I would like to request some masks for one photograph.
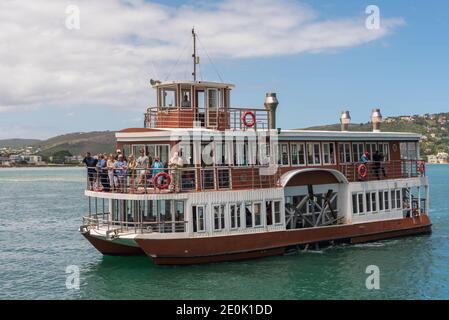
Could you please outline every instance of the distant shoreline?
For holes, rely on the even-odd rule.
[[[80,167],[80,168],[84,166],[83,165],[73,164],[75,165],[65,164],[49,164],[45,165],[23,165],[5,166],[0,166],[0,169],[5,168],[47,168],[51,167],[58,168]]]

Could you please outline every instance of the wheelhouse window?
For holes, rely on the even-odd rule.
[[[196,232],[204,232],[205,230],[205,206],[194,206],[192,207],[193,221],[193,231]]]
[[[221,90],[217,89],[208,89],[208,108],[210,109],[214,109],[218,108],[222,106],[221,100]]]
[[[328,165],[336,164],[335,163],[335,151],[334,143],[324,143],[322,144],[323,154],[323,164]]]
[[[339,155],[340,163],[351,163],[352,161],[351,154],[350,143],[339,143]]]
[[[363,153],[365,152],[364,143],[352,143],[352,158],[353,162],[357,162],[361,160],[360,159]]]
[[[289,164],[288,143],[281,143],[279,144],[278,145],[278,164],[281,165],[288,166]]]
[[[321,156],[320,143],[307,143],[307,157],[308,165],[320,165],[321,163]]]
[[[176,89],[172,88],[161,88],[160,91],[160,97],[161,107],[176,107]]]
[[[191,93],[190,89],[182,89],[181,92],[181,108],[191,108],[192,104],[191,103]]]

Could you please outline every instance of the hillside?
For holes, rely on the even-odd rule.
[[[4,140],[0,140],[0,148],[6,147],[17,148],[22,148],[28,146],[34,145],[39,143],[43,141],[36,139],[2,139]]]
[[[449,113],[440,113],[436,114],[430,114],[407,116],[390,117],[385,119],[381,126],[381,131],[392,132],[411,132],[421,134],[423,137],[421,143],[421,149],[423,154],[428,155],[435,154],[439,152],[448,152],[449,148]],[[350,124],[350,131],[371,131],[373,126],[369,123],[363,123],[361,124]],[[307,129],[336,131],[340,130],[340,124],[333,124],[331,125],[315,126]]]
[[[44,156],[48,156],[53,154],[58,151],[67,150],[73,155],[81,155],[89,151],[93,153],[105,152],[109,153],[115,151],[115,133],[110,131],[101,132],[75,133],[71,133],[54,137],[47,140],[36,143],[35,146],[40,148],[40,154]]]

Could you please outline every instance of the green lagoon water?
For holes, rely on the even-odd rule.
[[[427,167],[431,186],[431,218],[434,225],[432,234],[352,246],[347,245],[332,247],[316,253],[304,253],[249,261],[192,266],[156,266],[148,257],[103,257],[79,234],[78,228],[88,203],[83,195],[84,179],[84,168],[0,169],[0,299],[431,299],[449,299],[449,166],[435,165]],[[368,265],[377,265],[380,269],[380,290],[367,290],[365,286],[365,270]],[[65,269],[69,265],[77,265],[80,269],[80,290],[67,290]]]

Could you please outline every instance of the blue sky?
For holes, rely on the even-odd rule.
[[[384,116],[433,112],[449,112],[449,42],[449,3],[445,1],[371,1],[341,0],[293,1],[285,0],[284,4],[298,10],[295,14],[300,15],[303,9],[313,12],[312,22],[305,16],[305,28],[309,24],[348,19],[364,21],[366,5],[375,4],[380,8],[381,19],[395,19],[402,22],[391,27],[386,34],[371,40],[356,39],[347,45],[331,47],[319,43],[319,52],[306,48],[290,46],[285,42],[275,43],[276,39],[284,37],[281,33],[260,43],[261,49],[252,50],[240,39],[223,41],[208,34],[207,22],[218,35],[222,28],[233,28],[232,21],[223,26],[215,23],[213,18],[208,23],[209,13],[227,9],[213,7],[218,3],[204,1],[200,6],[194,2],[171,1],[159,2],[163,4],[158,17],[175,16],[188,6],[191,13],[200,10],[205,21],[199,28],[199,36],[211,56],[224,81],[236,84],[231,101],[234,107],[262,107],[265,92],[276,91],[280,102],[278,110],[278,125],[284,128],[295,128],[337,122],[341,109],[349,109],[354,123],[369,121],[371,108],[380,107]],[[70,60],[63,60],[70,55],[61,51],[68,46],[55,44],[48,57],[44,57],[45,51],[32,51],[22,58],[19,53],[31,43],[37,42],[36,37],[20,42],[14,39],[7,53],[0,52],[0,67],[11,73],[0,84],[0,138],[45,138],[58,134],[78,131],[115,130],[127,127],[142,126],[144,109],[153,103],[153,96],[147,83],[155,74],[166,75],[188,41],[189,31],[173,40],[171,34],[151,34],[151,30],[146,30],[144,36],[137,34],[148,47],[154,48],[148,37],[164,43],[164,36],[171,41],[170,55],[175,50],[176,54],[160,64],[155,53],[149,61],[145,51],[128,51],[109,61],[105,55],[90,59],[94,54],[76,49],[92,45],[92,50],[109,41],[106,53],[115,47],[144,47],[131,36],[133,25],[129,26],[126,37],[113,37],[122,30],[115,30],[112,23],[98,31],[101,20],[90,30],[83,30],[83,21],[88,25],[89,16],[83,20],[83,13],[96,9],[83,10],[85,4],[81,3],[81,31],[86,32],[86,36],[77,35],[77,43],[71,38],[70,46],[76,46]],[[201,71],[204,80],[217,80],[217,75],[200,48],[202,58]],[[173,72],[176,77],[182,77],[188,67],[188,49],[182,58],[178,69]],[[55,10],[44,16],[40,16],[32,23],[47,29]],[[33,8],[7,8],[17,11],[17,24],[23,24],[20,14]],[[176,17],[181,22],[171,27],[179,31],[190,23]],[[263,48],[270,45],[280,47],[278,51],[260,53]],[[296,37],[285,32],[286,41],[295,42]],[[267,20],[260,8],[260,24]],[[97,7],[100,11],[104,5],[98,1]],[[263,5],[270,6],[270,0],[264,0]],[[244,56],[236,56],[233,52],[243,52]],[[144,29],[142,25],[136,24],[135,29]],[[129,62],[129,67],[116,70]],[[277,15],[288,14],[280,9]],[[98,45],[91,41],[95,35]],[[77,61],[78,65],[70,65],[71,61]],[[90,66],[87,60],[96,60]],[[296,17],[286,16],[286,21]],[[14,62],[6,65],[9,59]],[[257,13],[253,18],[257,22]]]

